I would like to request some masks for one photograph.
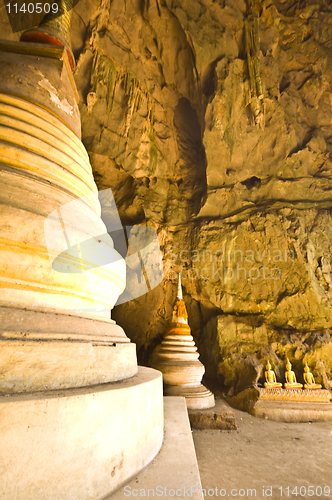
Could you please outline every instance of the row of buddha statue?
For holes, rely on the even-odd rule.
[[[303,376],[304,384],[298,383],[295,374],[292,370],[292,365],[287,357],[286,364],[285,378],[284,389],[302,389],[304,386],[304,389],[320,389],[323,387],[319,384],[316,384],[313,374],[310,371],[310,369],[307,363],[304,366],[304,371]],[[270,362],[268,361],[266,365],[265,378],[264,388],[282,388],[282,383],[278,382],[275,373],[272,369]]]

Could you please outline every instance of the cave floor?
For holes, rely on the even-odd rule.
[[[234,499],[246,498],[266,499],[295,498],[305,499],[332,498],[332,422],[294,423],[277,422],[261,419],[239,410],[234,410],[238,430],[193,430],[193,436],[205,498],[228,497]]]

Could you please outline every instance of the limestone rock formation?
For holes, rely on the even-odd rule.
[[[176,292],[176,275],[181,269],[185,299],[192,331],[208,375],[216,379],[226,391],[235,392],[260,380],[267,356],[273,356],[276,372],[287,354],[298,376],[302,371],[302,358],[307,359],[318,382],[327,387],[332,376],[331,238],[332,103],[332,8],[329,1],[252,0],[149,0],[80,0],[74,9],[73,47],[77,65],[75,75],[80,97],[83,141],[87,149],[99,189],[112,188],[124,224],[145,223],[157,230],[164,254],[165,281],[147,295],[115,309],[113,316],[137,345],[140,362],[146,363],[165,330]],[[7,38],[16,37],[3,27]]]

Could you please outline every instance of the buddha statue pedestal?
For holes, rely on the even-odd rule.
[[[246,411],[252,415],[257,417],[276,421],[295,422],[332,421],[332,406],[331,402],[332,395],[330,391],[321,389],[321,390],[288,389],[278,388],[265,388],[253,387],[244,390],[235,396],[227,398],[226,401],[233,407],[242,411]]]
[[[329,403],[332,397],[330,391],[321,389],[322,390],[309,390],[311,389],[304,390],[300,388],[294,388],[296,389],[289,388],[285,389],[279,388],[259,388],[259,399],[267,401],[279,401],[277,402],[285,401],[319,403]]]
[[[269,361],[266,366],[264,388],[258,387],[252,387],[227,400],[233,406],[241,410],[246,411],[255,416],[278,421],[297,422],[320,421],[332,420],[332,406],[330,402],[332,395],[329,390],[323,390],[319,384],[316,384],[308,366],[306,364],[304,377],[305,385],[303,390],[303,385],[297,382],[295,374],[291,369],[291,364],[287,358],[285,377],[286,382],[283,389],[281,383],[277,381],[276,376]]]
[[[287,357],[286,365],[284,389],[282,389],[282,384],[277,381],[275,373],[272,369],[270,362],[268,360],[266,367],[264,389],[259,389],[259,399],[269,401],[282,401],[315,402],[323,402],[328,403],[331,398],[330,392],[326,390],[321,390],[321,384],[316,384],[313,376],[307,364],[304,366],[304,372],[305,390],[302,389],[303,385],[297,382],[295,374],[291,369],[293,367]]]
[[[183,300],[181,284],[179,275],[179,281],[177,297],[175,302],[172,319],[160,345],[156,348],[152,355],[151,362],[152,367],[162,372],[164,385],[164,394],[170,396],[181,396],[185,397],[188,409],[201,409],[214,407],[215,403],[213,394],[201,383],[205,370],[203,364],[198,360],[199,354],[195,345],[188,322],[188,317],[185,305]]]

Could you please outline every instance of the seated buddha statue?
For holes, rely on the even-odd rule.
[[[286,383],[285,381],[284,387],[287,389],[299,389],[303,387],[302,384],[298,383],[297,382],[296,378],[295,373],[291,370],[292,366],[290,362],[287,357],[286,367],[285,378]]]
[[[282,384],[278,382],[277,381],[275,373],[272,369],[270,362],[268,361],[266,365],[265,377],[266,381],[264,384],[264,387],[267,388],[281,388],[282,386]]]
[[[305,383],[304,386],[305,389],[320,389],[323,387],[319,384],[316,384],[315,381],[313,374],[310,371],[310,369],[307,363],[306,363],[304,367],[304,371],[303,378]]]

